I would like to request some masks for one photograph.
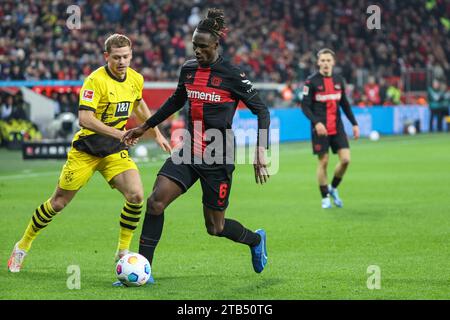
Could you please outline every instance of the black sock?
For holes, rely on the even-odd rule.
[[[337,178],[339,177],[334,176],[331,184],[332,188],[336,189],[341,182],[342,180],[342,178]]]
[[[322,198],[326,198],[327,197],[329,192],[328,187],[329,186],[325,185],[323,186],[319,186],[320,190],[320,191]]]
[[[139,252],[142,255],[147,258],[152,266],[152,263],[154,252],[159,241],[162,233],[164,222],[164,212],[160,215],[154,215],[147,213],[146,214],[144,219],[142,231],[140,239]]]
[[[241,224],[237,221],[230,219],[225,219],[224,227],[222,232],[217,236],[221,237],[225,237],[233,241],[240,243],[246,244],[253,247],[253,246],[258,245],[261,239],[260,235],[251,231],[247,229]]]

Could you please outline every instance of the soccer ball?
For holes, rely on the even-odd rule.
[[[407,127],[407,131],[409,135],[415,135],[417,132],[417,130],[415,126],[414,125],[410,125]]]
[[[134,287],[141,286],[145,284],[149,278],[151,274],[151,268],[150,264],[147,259],[143,256],[137,253],[129,253],[121,258],[117,263],[116,268],[116,273],[118,280],[122,282],[125,286]]]
[[[135,151],[135,155],[138,157],[142,158],[146,158],[148,156],[148,152],[147,148],[143,145],[141,145],[137,147]]]
[[[374,130],[372,131],[371,131],[369,135],[369,139],[372,141],[378,141],[380,137],[380,133],[379,135],[378,131]]]

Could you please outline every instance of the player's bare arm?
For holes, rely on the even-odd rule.
[[[79,110],[79,125],[82,127],[102,135],[109,136],[120,140],[124,136],[124,132],[117,129],[113,127],[108,126],[99,120],[95,118],[94,112],[87,110]]]
[[[147,105],[143,99],[140,100],[135,102],[134,111],[136,115],[139,119],[140,120],[144,122],[149,118],[150,118],[152,114]],[[150,135],[154,138],[156,142],[160,147],[163,150],[167,152],[171,152],[171,148],[170,144],[167,140],[161,133],[157,127],[153,128],[150,128]]]

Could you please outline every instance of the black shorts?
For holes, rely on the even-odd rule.
[[[222,211],[226,209],[229,203],[228,199],[230,194],[232,181],[232,174],[235,168],[233,164],[214,165],[198,164],[175,164],[170,157],[168,158],[160,170],[158,174],[167,177],[179,185],[185,193],[199,178],[201,183],[203,194],[202,201],[204,205],[214,210]]]
[[[312,142],[313,154],[317,155],[321,155],[327,153],[330,147],[335,155],[339,149],[349,148],[349,144],[347,136],[344,130],[338,130],[336,135],[326,136],[318,136],[313,129],[312,138]]]

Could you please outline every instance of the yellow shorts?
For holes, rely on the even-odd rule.
[[[58,183],[59,187],[66,190],[77,190],[85,185],[96,171],[100,172],[106,180],[110,183],[113,178],[119,174],[128,170],[133,169],[138,170],[138,169],[134,161],[130,158],[127,149],[102,158],[93,156],[84,152],[79,151],[72,147],[69,152],[67,160],[62,170]]]

